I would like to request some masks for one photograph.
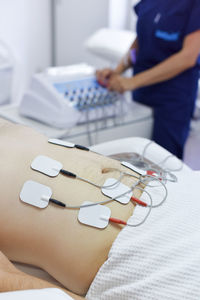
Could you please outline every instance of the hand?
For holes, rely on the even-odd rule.
[[[113,91],[115,91],[121,93],[121,94],[127,91],[135,90],[134,89],[134,79],[133,77],[129,78],[123,77],[119,75],[113,75],[109,80],[107,86],[108,90]]]
[[[115,71],[109,68],[104,68],[106,69],[98,70],[96,71],[96,75],[97,81],[103,84],[103,85],[107,86],[107,83],[110,78],[115,74]]]

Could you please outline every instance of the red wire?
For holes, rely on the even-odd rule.
[[[117,224],[127,225],[128,224],[124,221],[119,219],[114,218],[110,218],[109,221]]]
[[[154,176],[155,172],[151,170],[148,170],[147,173],[147,175]]]
[[[147,175],[156,177],[155,174],[155,172],[151,170],[148,170],[147,173]],[[162,178],[157,178],[161,181],[162,181]]]
[[[140,205],[144,207],[145,207],[149,206],[144,202],[134,197],[131,197],[131,199],[134,203],[135,202]]]

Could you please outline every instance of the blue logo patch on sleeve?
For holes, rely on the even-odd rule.
[[[162,39],[166,41],[177,41],[179,39],[180,33],[181,32],[175,32],[171,33],[160,30],[158,30],[155,32],[155,36],[158,38]]]

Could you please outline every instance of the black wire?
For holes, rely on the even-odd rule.
[[[75,144],[74,147],[80,150],[86,151],[90,151],[90,149],[86,147],[81,145]]]
[[[65,208],[66,206],[66,204],[62,202],[55,199],[51,199],[53,198],[49,199],[50,202],[61,207]]]
[[[70,172],[63,169],[61,169],[60,172],[62,174],[72,178],[76,178],[77,177],[76,174]]]

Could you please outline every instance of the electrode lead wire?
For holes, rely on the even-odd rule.
[[[166,200],[168,196],[168,191],[166,186],[162,181],[155,177],[151,175],[145,175],[146,178],[143,179],[141,175],[141,177],[139,181],[141,183],[146,185],[147,188],[148,187],[154,188],[156,187],[160,187],[159,185],[155,186],[153,186],[148,183],[146,184],[145,179],[150,178],[152,181],[156,181],[160,183],[163,187],[165,191],[165,195],[160,203],[155,205],[152,205],[152,208],[156,208],[161,206],[162,205],[163,205]],[[126,175],[132,177],[133,175],[129,173],[125,172],[123,173]],[[141,189],[144,191],[145,191],[145,189]]]
[[[140,183],[138,182],[135,183],[131,186],[129,190],[115,197],[113,197],[107,200],[101,201],[94,203],[83,205],[76,206],[72,206],[66,205],[66,209],[78,209],[86,207],[89,207],[97,205],[105,204],[110,202],[115,201],[119,198],[122,197],[131,192],[133,192],[134,188]]]
[[[171,168],[165,169],[162,167],[170,158],[174,158],[175,157],[176,159],[176,156],[172,154],[169,154],[168,156],[159,163],[157,165],[161,167],[163,171],[172,172],[181,171],[183,167],[183,163],[181,160],[180,163],[181,163],[179,168],[175,169],[169,169]],[[155,143],[154,141],[150,141],[150,142],[146,144],[144,148],[141,156],[142,162],[143,162],[152,168],[153,164],[149,164],[144,161],[146,152],[150,145],[154,144]]]

